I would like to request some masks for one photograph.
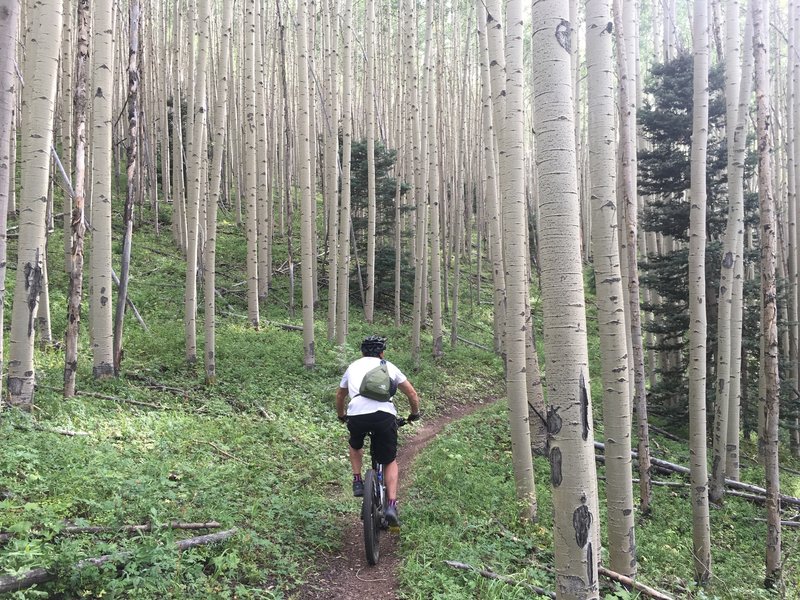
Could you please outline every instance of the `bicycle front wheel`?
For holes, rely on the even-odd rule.
[[[375,470],[369,469],[366,474],[362,509],[364,532],[364,538],[366,557],[369,564],[373,566],[378,563],[379,557],[380,515],[381,510],[380,501],[380,491]]]

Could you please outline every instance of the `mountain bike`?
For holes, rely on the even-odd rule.
[[[400,531],[398,526],[390,528],[384,513],[388,501],[384,478],[384,465],[376,462],[373,456],[372,461],[372,468],[367,471],[364,482],[364,493],[362,503],[362,516],[364,532],[364,539],[366,555],[369,565],[373,566],[378,563],[380,555],[380,534],[382,530]],[[398,417],[397,422],[398,429],[407,423],[406,419]],[[372,432],[369,438],[372,442]]]

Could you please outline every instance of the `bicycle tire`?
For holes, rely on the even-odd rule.
[[[364,538],[366,557],[369,565],[374,566],[378,563],[380,552],[380,514],[381,510],[380,503],[380,493],[376,473],[373,469],[367,471],[365,479],[365,491],[363,499],[362,509],[364,532]]]

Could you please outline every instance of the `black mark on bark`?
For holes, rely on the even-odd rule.
[[[580,399],[581,421],[582,431],[581,433],[583,441],[587,441],[589,430],[589,419],[588,415],[589,409],[589,397],[586,382],[583,373],[581,373],[579,381],[580,385],[580,391],[579,389]]]
[[[732,252],[727,252],[724,256],[722,263],[722,266],[726,268],[730,268],[733,266],[734,260],[734,256]]]
[[[584,494],[581,499],[581,505],[573,513],[573,527],[575,531],[575,537],[578,547],[584,547],[589,539],[589,535],[593,518],[589,508],[586,504],[586,497]]]
[[[571,37],[572,29],[569,21],[562,19],[560,23],[556,26],[555,35],[557,41],[560,46],[570,54],[571,54]]]
[[[551,469],[551,484],[555,487],[559,487],[563,480],[562,471],[562,457],[560,449],[557,447],[551,449],[550,452],[549,457]]]
[[[42,267],[40,259],[39,249],[37,248],[35,256],[35,264],[26,263],[24,269],[26,297],[26,302],[28,310],[28,337],[33,336],[33,324],[40,293],[42,289]]]

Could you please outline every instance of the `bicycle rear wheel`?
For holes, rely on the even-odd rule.
[[[381,509],[380,504],[380,491],[375,470],[371,469],[367,471],[365,479],[365,488],[363,500],[362,511],[364,531],[364,539],[367,562],[373,566],[377,564],[379,559],[380,513]]]

